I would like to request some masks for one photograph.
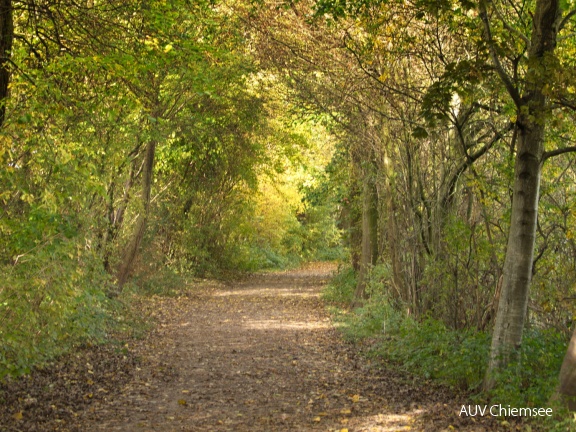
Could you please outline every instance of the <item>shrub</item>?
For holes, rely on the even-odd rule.
[[[488,394],[481,393],[480,389],[487,367],[491,337],[488,333],[470,329],[451,329],[439,320],[430,316],[417,319],[406,315],[402,307],[394,307],[386,296],[384,286],[386,273],[385,266],[376,266],[372,273],[368,289],[372,296],[363,306],[349,313],[337,313],[336,318],[345,337],[356,341],[369,338],[374,341],[370,354],[389,361],[401,369],[455,387],[477,393],[476,398],[487,399],[510,406],[546,406],[557,382],[558,373],[565,351],[567,337],[555,330],[538,328],[526,330],[523,341],[523,348],[518,362],[510,365],[498,379],[499,385]],[[353,300],[355,281],[353,269],[345,268],[335,276],[324,292],[324,299],[336,305],[349,306]]]

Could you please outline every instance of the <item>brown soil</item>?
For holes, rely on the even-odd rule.
[[[230,286],[219,285],[193,290],[177,298],[148,298],[139,304],[143,313],[155,319],[155,329],[145,338],[125,345],[87,348],[27,378],[9,382],[0,387],[0,430],[15,431],[324,431],[479,430],[501,430],[503,425],[490,417],[464,419],[458,416],[461,406],[468,402],[465,397],[447,389],[374,365],[357,354],[358,347],[347,344],[333,327],[319,295],[333,268],[326,265],[317,265],[294,271],[261,275]]]

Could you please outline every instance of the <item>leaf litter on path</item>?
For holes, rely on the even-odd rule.
[[[153,317],[156,324],[145,338],[132,341],[121,353],[108,346],[87,348],[25,378],[5,383],[0,389],[0,401],[4,408],[0,416],[0,430],[13,431],[263,431],[387,431],[500,430],[498,421],[490,417],[464,418],[457,415],[467,398],[448,389],[369,363],[358,354],[358,347],[344,341],[333,327],[319,294],[334,268],[328,264],[316,264],[298,270],[260,274],[247,280],[226,286],[215,285],[173,298],[151,297],[138,300],[142,314]]]

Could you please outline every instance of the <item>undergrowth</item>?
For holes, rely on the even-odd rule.
[[[0,378],[7,375],[16,376],[28,373],[33,366],[40,364],[64,353],[73,347],[88,343],[96,343],[105,339],[109,328],[114,320],[116,303],[106,297],[105,290],[109,278],[90,252],[78,248],[74,242],[66,239],[27,255],[20,263],[2,266],[3,280],[0,284],[0,358]]]
[[[392,303],[386,294],[385,283],[387,270],[385,266],[376,266],[368,286],[370,298],[362,307],[351,310],[356,282],[354,271],[348,267],[342,268],[325,289],[323,296],[329,305],[338,326],[346,338],[353,341],[371,339],[372,348],[368,355],[381,359],[397,368],[467,392],[475,403],[488,403],[507,405],[514,407],[548,407],[558,379],[558,374],[567,344],[565,336],[552,329],[529,328],[525,331],[522,350],[519,360],[508,367],[497,379],[498,384],[490,393],[483,392],[481,388],[487,365],[491,338],[490,334],[474,329],[451,329],[442,322],[430,316],[416,318],[408,315],[402,307]],[[561,407],[555,406],[554,425],[549,420],[545,426],[546,430],[566,430],[574,425],[574,420],[566,420],[566,413]]]

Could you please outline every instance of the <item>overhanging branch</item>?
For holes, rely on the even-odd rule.
[[[560,155],[571,152],[576,152],[576,146],[569,146],[571,147],[567,147],[545,152],[542,157],[542,163],[546,161],[547,159]]]

